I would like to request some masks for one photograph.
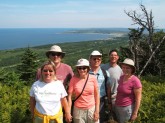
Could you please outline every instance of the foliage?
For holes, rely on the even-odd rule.
[[[16,81],[11,87],[11,85],[7,85],[0,82],[0,99],[1,97],[0,106],[0,113],[1,119],[0,117],[0,122],[7,123],[30,123],[31,121],[29,106],[29,91],[30,87],[25,85],[24,84],[24,83],[20,81]],[[165,122],[164,115],[165,117],[165,88],[165,78],[155,77],[152,76],[142,77],[143,92],[142,93],[142,102],[139,113],[138,118],[135,123],[161,123]]]
[[[20,73],[20,78],[24,81],[31,82],[29,81],[34,81],[35,75],[37,68],[37,54],[35,53],[28,47],[25,51],[21,58],[21,63],[22,64],[18,65],[18,70]]]
[[[127,12],[125,11],[126,14],[133,20],[134,24],[136,24],[140,27],[136,29],[130,29],[129,38],[129,47],[121,47],[121,49],[123,57],[126,57],[131,58],[135,61],[135,65],[139,76],[142,75],[150,74],[155,75],[163,75],[162,72],[165,68],[164,65],[165,61],[161,62],[161,58],[162,59],[164,55],[155,55],[161,51],[165,52],[165,47],[162,47],[163,43],[165,39],[165,34],[162,30],[162,32],[155,32],[154,22],[152,12],[151,10],[148,14],[148,12],[145,7],[144,5],[140,5],[141,11],[139,12],[143,12],[140,14],[136,11],[131,11]],[[160,48],[161,46],[161,50]]]
[[[20,75],[19,76],[20,73],[16,71],[8,71],[8,70],[4,68],[0,70],[0,113],[1,119],[0,117],[0,122],[5,123],[30,123],[31,121],[29,106],[29,91],[30,87],[25,83],[21,80],[19,79]],[[164,115],[165,117],[165,88],[165,78],[149,76],[144,76],[146,77],[142,77],[143,92],[142,93],[142,103],[140,109],[138,118],[136,122],[137,123],[161,123],[165,122]],[[67,51],[66,56],[63,60],[64,62],[74,66],[76,62],[79,58],[83,57],[88,59],[89,55],[94,49],[97,50],[101,51],[104,55],[105,62],[107,62],[108,58],[106,54],[109,50],[113,49],[117,49],[122,45],[127,45],[127,38],[123,38],[119,39],[116,39],[114,44],[114,40],[112,41],[105,41],[83,42],[79,42],[71,43],[59,44],[66,53]],[[37,59],[38,60],[42,62],[46,59],[45,56],[46,49],[49,49],[51,45],[47,45],[47,46],[33,48],[33,51],[38,52],[36,53],[40,54]],[[159,32],[159,36],[154,38],[158,38],[160,37],[160,33]],[[18,55],[17,51],[16,51],[12,53],[16,53]],[[25,53],[22,50],[21,51],[21,53]],[[159,55],[165,55],[160,53]],[[41,63],[38,63],[38,67],[39,65]],[[159,47],[162,48],[164,47]]]
[[[165,89],[164,91],[165,85],[165,78],[161,78],[157,76],[158,77],[150,76],[148,77],[143,77],[142,82],[143,86],[142,101],[141,107],[140,110],[139,117],[137,123],[161,123],[165,122],[165,117],[164,119],[165,113]]]
[[[20,81],[19,80],[20,75],[15,73],[16,72],[11,71],[7,71],[3,69],[0,69],[0,79],[1,83],[8,85],[12,86],[10,85],[13,85],[16,81]]]
[[[7,85],[0,83],[0,99],[1,97],[0,106],[0,117],[1,115],[0,122],[3,123],[29,123],[30,121],[29,101],[29,99],[28,92],[30,87],[24,86],[22,82],[16,82],[11,86],[12,85]]]
[[[155,56],[157,57],[158,61],[157,60],[158,64],[158,68],[160,75],[161,76],[165,76],[165,41],[164,41],[157,51]],[[158,41],[156,42],[162,41],[160,40],[164,37],[162,36],[165,36],[165,32],[162,31],[164,30],[161,30],[157,32],[154,34],[154,41]]]

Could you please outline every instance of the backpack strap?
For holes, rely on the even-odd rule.
[[[107,83],[108,77],[106,72],[102,67],[101,69],[105,79],[105,85],[106,97],[107,95]]]

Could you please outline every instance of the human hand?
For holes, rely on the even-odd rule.
[[[96,112],[95,110],[94,115],[94,121],[97,121],[99,118],[99,112]]]
[[[130,121],[133,121],[137,118],[137,114],[132,114],[131,119],[130,117]]]
[[[67,123],[70,123],[72,121],[72,117],[70,113],[65,113],[65,121],[66,119]]]

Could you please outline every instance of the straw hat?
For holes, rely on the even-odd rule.
[[[61,53],[62,59],[65,55],[65,52],[62,52],[62,50],[58,45],[54,45],[50,48],[51,49],[46,52],[46,56],[49,57],[49,55],[52,51],[53,52]]]
[[[122,62],[121,61],[120,65],[124,65],[123,64],[131,66],[133,68],[133,72],[134,74],[136,69],[134,61],[131,59],[127,58]]]

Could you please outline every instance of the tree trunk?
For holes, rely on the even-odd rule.
[[[150,57],[146,63],[143,68],[138,75],[139,78],[147,66],[148,64],[151,60],[155,54],[156,50],[158,50],[158,49],[161,45],[165,39],[165,36],[164,36],[155,49],[152,53]]]

